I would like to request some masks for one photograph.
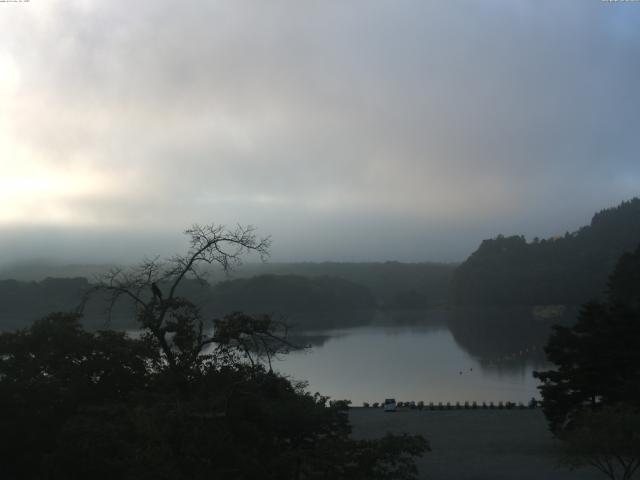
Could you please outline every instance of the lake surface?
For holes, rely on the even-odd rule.
[[[575,312],[569,310],[564,318],[535,318],[530,307],[514,308],[456,308],[436,310],[328,314],[327,318],[317,314],[310,318],[291,316],[287,319],[297,333],[289,338],[292,343],[309,348],[291,352],[273,360],[273,369],[295,380],[307,382],[310,393],[318,392],[333,399],[350,399],[354,406],[382,401],[386,398],[394,398],[398,401],[419,401],[439,403],[521,402],[526,404],[532,397],[539,399],[538,382],[532,375],[533,371],[552,368],[545,360],[544,350],[552,325],[573,323]],[[310,325],[348,324],[349,320],[354,326],[342,328],[309,328]],[[128,331],[133,336],[140,331]]]
[[[466,327],[459,322],[454,327],[443,321],[416,323],[409,325],[372,325],[341,329],[306,332],[295,339],[300,344],[311,344],[309,349],[284,355],[274,365],[274,369],[295,379],[308,381],[311,393],[317,391],[334,399],[350,399],[354,405],[377,402],[392,397],[399,401],[450,402],[527,402],[532,397],[539,398],[538,383],[531,375],[534,370],[546,369],[542,347],[548,333],[547,325],[536,326],[536,334],[530,332],[532,322],[526,319],[528,328],[519,327],[510,316],[510,332],[499,324],[484,323],[480,328],[473,317]]]

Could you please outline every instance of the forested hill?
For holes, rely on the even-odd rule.
[[[261,275],[253,277],[222,282],[212,287],[209,302],[214,312],[219,315],[234,311],[243,311],[249,313],[266,313],[277,312],[281,314],[316,312],[345,311],[373,309],[376,305],[375,300],[368,288],[340,278],[322,276],[316,277],[306,277],[291,275]]]
[[[90,286],[87,278],[70,278],[60,279],[46,278],[39,282],[25,282],[13,280],[0,280],[0,331],[28,326],[34,320],[41,318],[54,311],[68,311],[77,309],[80,303],[82,293]]]
[[[460,305],[516,305],[581,304],[590,299],[598,298],[604,293],[608,276],[623,253],[633,250],[640,244],[640,199],[635,198],[616,207],[604,210],[594,215],[590,224],[564,236],[527,242],[522,236],[499,236],[494,239],[484,240],[476,251],[455,270],[451,290],[453,303]]]
[[[419,263],[404,263],[393,261],[385,262],[365,262],[361,263],[341,262],[259,263],[245,264],[233,272],[233,278],[246,278],[265,275],[293,275],[311,278],[318,277],[331,277],[344,279],[370,289],[378,305],[388,307],[405,307],[417,304],[440,305],[447,302],[449,291],[449,284],[456,264],[427,262]],[[227,280],[218,270],[212,272],[208,278],[211,283]]]
[[[200,283],[194,280],[185,280],[177,294],[191,300],[200,307],[205,318],[217,317],[239,310],[249,313],[269,313],[278,316],[313,313],[350,312],[375,309],[377,303],[368,288],[343,279],[324,276],[311,278],[289,275],[264,275],[248,278],[221,282],[214,285]],[[78,309],[83,294],[91,285],[86,278],[48,278],[40,282],[22,282],[14,280],[0,280],[0,331],[24,327],[54,311],[72,311]],[[124,299],[116,305],[110,317],[106,315],[107,302],[97,297],[84,308],[84,320],[86,325],[93,328],[102,328],[108,320],[113,328],[136,328],[137,324],[132,314],[132,305]],[[159,283],[160,288],[166,290],[169,286]]]
[[[449,295],[449,284],[454,270],[458,264],[429,262],[407,263],[388,261],[355,263],[346,262],[246,263],[234,269],[231,276],[227,276],[219,269],[212,268],[208,273],[207,280],[212,285],[232,279],[240,279],[268,275],[292,275],[309,278],[322,277],[332,277],[349,281],[367,288],[371,291],[377,305],[392,308],[408,308],[441,305],[447,302]],[[0,270],[0,279],[13,279],[34,282],[38,282],[48,277],[60,278],[79,277],[94,278],[109,271],[114,265],[56,265],[40,260],[7,266]]]

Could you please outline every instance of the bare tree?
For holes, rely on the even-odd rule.
[[[180,297],[177,292],[182,282],[188,279],[195,279],[204,283],[206,272],[203,267],[217,265],[227,272],[240,264],[244,254],[257,253],[263,261],[268,257],[271,241],[269,237],[258,238],[253,227],[239,225],[232,229],[219,225],[194,225],[184,232],[189,238],[189,248],[187,253],[162,260],[158,258],[145,259],[135,267],[113,269],[99,279],[84,296],[83,307],[89,299],[98,294],[106,298],[109,317],[118,302],[125,299],[133,304],[134,313],[142,328],[151,333],[158,343],[170,369],[177,372],[193,364],[206,346],[215,343],[233,344],[235,348],[245,352],[253,365],[254,361],[250,351],[250,344],[259,348],[256,352],[266,352],[269,362],[273,351],[273,340],[279,338],[273,332],[276,323],[267,316],[256,318],[245,315],[230,315],[225,322],[217,319],[213,333],[207,334],[198,308],[188,300]]]

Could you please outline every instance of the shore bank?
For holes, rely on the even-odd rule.
[[[591,468],[572,471],[558,464],[559,443],[550,434],[543,414],[540,409],[528,410],[450,410],[440,411],[400,409],[394,413],[386,413],[378,408],[350,408],[349,415],[355,438],[373,438],[383,436],[386,432],[397,433],[421,434],[430,441],[433,450],[417,461],[421,479],[441,480],[601,480],[603,476]]]

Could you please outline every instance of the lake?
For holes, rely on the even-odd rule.
[[[415,401],[451,403],[527,402],[533,397],[540,399],[537,380],[532,377],[533,371],[550,369],[543,352],[552,325],[572,323],[576,311],[570,310],[561,318],[536,318],[531,307],[457,308],[417,311],[399,311],[345,312],[304,316],[288,315],[286,319],[297,333],[289,338],[292,343],[309,347],[273,359],[273,369],[295,380],[308,382],[308,390],[336,399],[350,399],[354,406],[382,401],[386,398],[394,398],[398,401]],[[318,328],[317,325],[331,325],[331,328]],[[140,331],[128,331],[135,336]],[[340,329],[335,325],[349,325]]]
[[[457,312],[453,319],[450,312],[425,313],[424,322],[415,317],[407,324],[394,322],[390,315],[378,315],[377,320],[368,325],[339,329],[307,331],[295,337],[296,344],[308,344],[311,348],[284,355],[274,363],[274,369],[297,380],[307,380],[311,392],[317,391],[334,399],[350,399],[354,405],[377,402],[392,397],[399,401],[450,402],[528,402],[531,397],[540,398],[537,381],[532,376],[532,371],[547,369],[542,349],[549,331],[549,322],[535,322],[529,318],[514,318],[514,314],[500,310],[502,316],[485,312],[480,316]]]

